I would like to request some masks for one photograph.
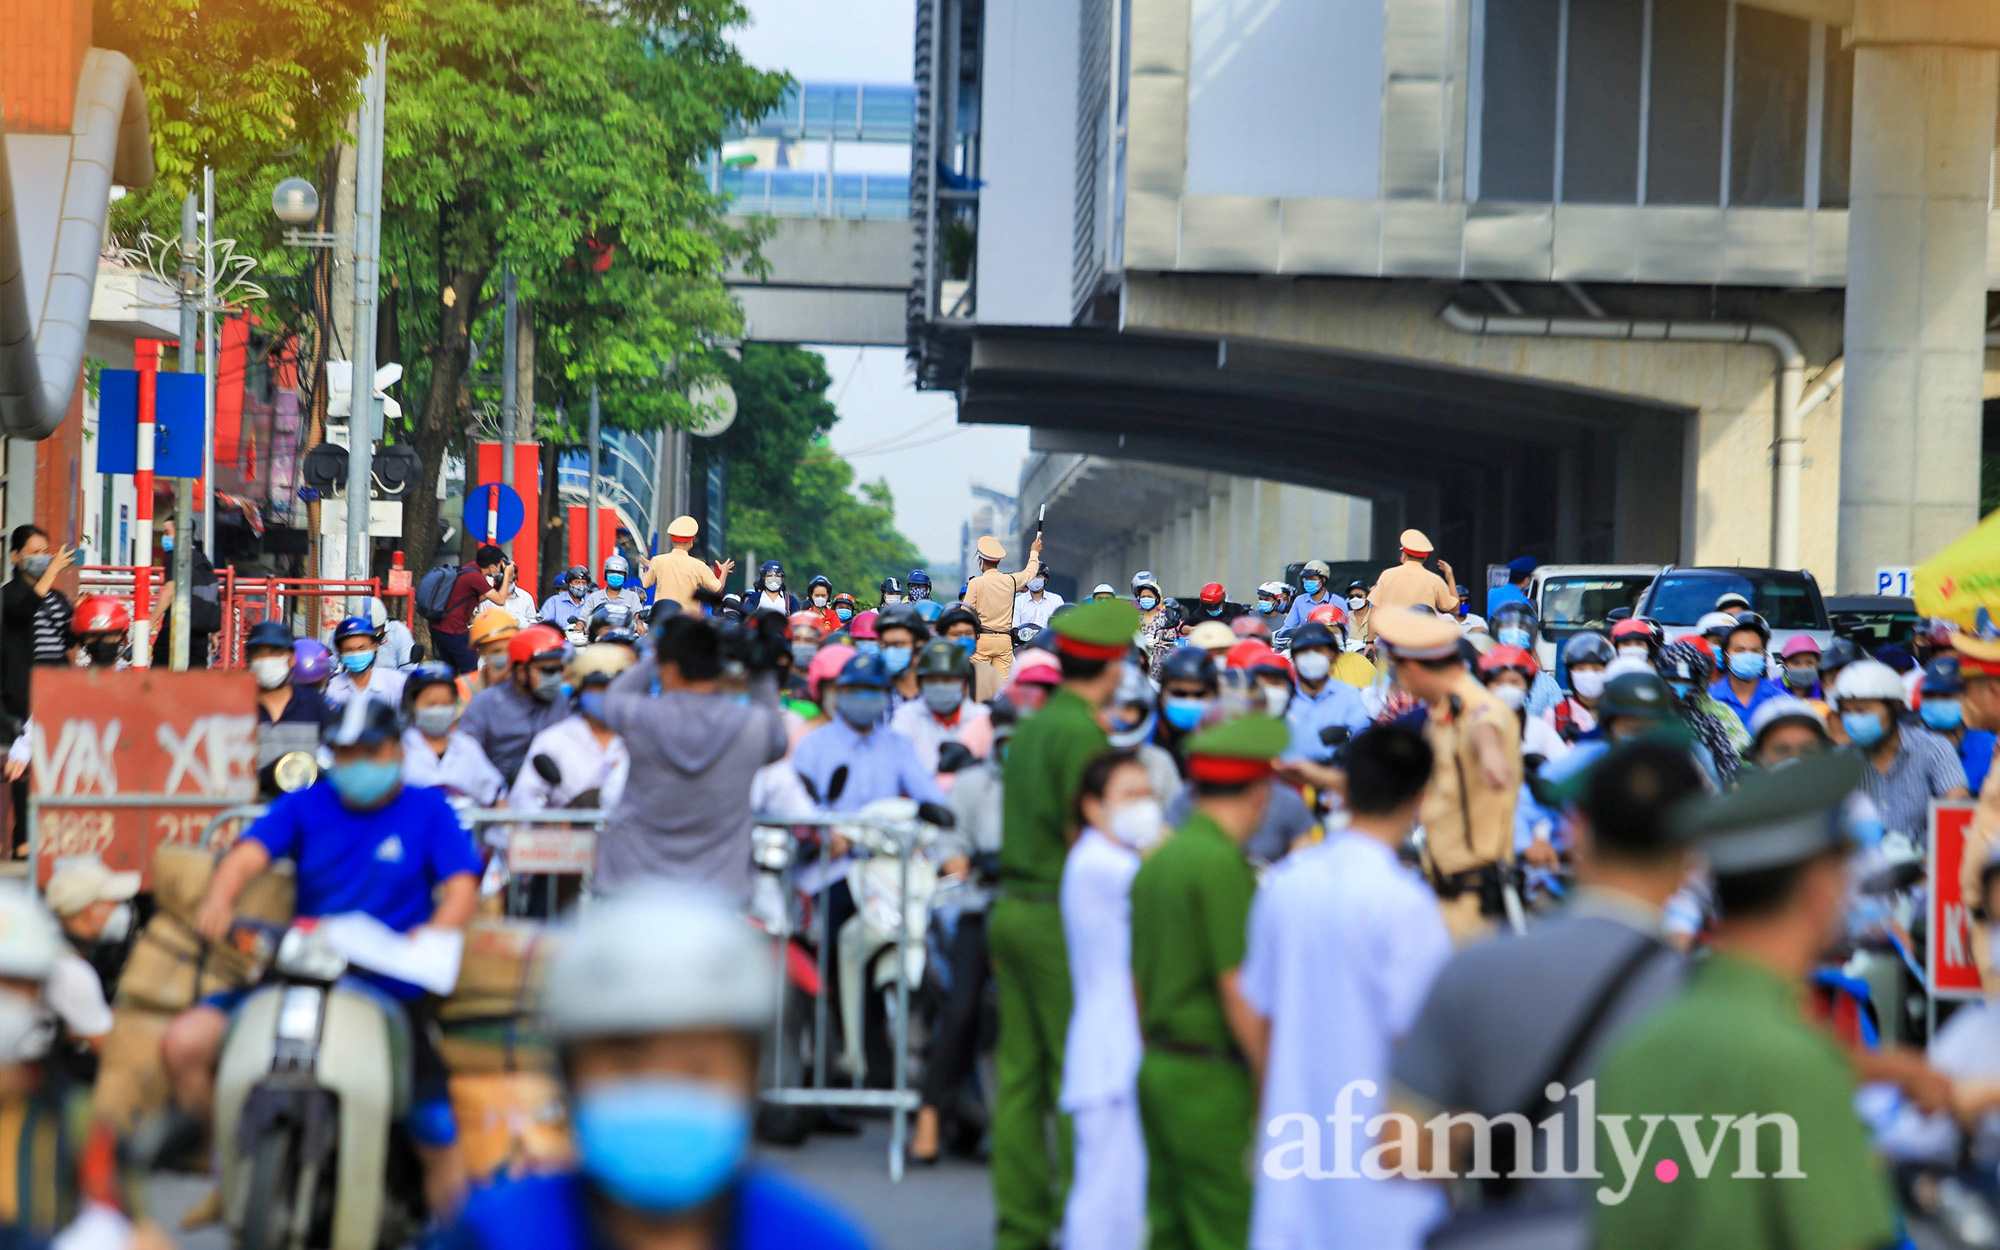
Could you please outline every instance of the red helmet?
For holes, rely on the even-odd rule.
[[[1656,646],[1663,642],[1663,630],[1654,621],[1634,616],[1621,621],[1612,627],[1610,635],[1614,645],[1625,640],[1642,640]]]
[[[1494,646],[1481,659],[1478,666],[1481,677],[1489,677],[1502,671],[1515,671],[1532,681],[1539,671],[1538,663],[1532,653],[1525,649],[1517,646],[1503,644]]]
[[[1211,582],[1204,585],[1199,592],[1199,600],[1205,604],[1217,604],[1223,602],[1225,597],[1225,591],[1223,585],[1218,582]]]
[[[537,659],[553,656],[560,658],[565,655],[566,645],[563,633],[550,625],[536,625],[520,631],[508,643],[508,656],[510,665],[525,665]]]
[[[1709,660],[1712,667],[1715,661],[1714,647],[1708,638],[1699,634],[1685,634],[1676,639],[1677,642],[1684,642],[1702,652]]]
[[[1347,622],[1347,614],[1341,606],[1329,603],[1314,606],[1308,613],[1308,620],[1322,623],[1332,627],[1337,626],[1345,628]]]
[[[1244,614],[1231,622],[1231,628],[1238,638],[1257,638],[1268,639],[1270,635],[1269,624],[1261,617],[1254,614]]]
[[[1224,667],[1231,670],[1248,669],[1270,665],[1276,658],[1275,651],[1262,639],[1246,638],[1230,647],[1224,658]]]
[[[791,614],[787,621],[787,632],[792,633],[804,627],[813,630],[816,638],[822,634],[820,618],[816,612],[804,610]]]
[[[879,637],[877,626],[878,610],[869,609],[854,616],[848,623],[848,634],[855,639],[875,639]]]
[[[120,601],[107,595],[93,595],[82,598],[76,605],[70,630],[77,635],[87,635],[116,632],[125,633],[130,631],[132,624],[131,611]]]

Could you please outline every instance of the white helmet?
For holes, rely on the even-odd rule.
[[[1887,665],[1874,659],[1863,659],[1848,665],[1839,671],[1835,686],[1836,705],[1848,699],[1883,700],[1902,708],[1908,708],[1907,693],[1901,677]]]
[[[0,883],[0,977],[30,981],[45,981],[65,943],[59,925],[41,901],[22,884]]]
[[[542,1005],[548,1033],[559,1041],[719,1028],[761,1031],[773,1020],[780,972],[775,945],[712,894],[687,886],[656,886],[598,903],[562,936],[547,970]]]
[[[1619,676],[1635,673],[1657,675],[1653,666],[1647,659],[1637,656],[1618,656],[1604,669],[1604,676],[1607,681]]]
[[[1705,636],[1720,632],[1725,635],[1735,627],[1736,617],[1734,613],[1720,612],[1709,612],[1700,616],[1695,624],[1695,632]]]
[[[389,619],[386,606],[380,598],[371,596],[367,601],[367,616],[372,626],[378,634],[384,630]]]
[[[1135,597],[1142,587],[1152,587],[1156,592],[1160,591],[1160,586],[1152,571],[1144,570],[1135,574],[1130,582],[1132,591]]]
[[[1258,587],[1258,593],[1270,595],[1274,598],[1283,598],[1289,594],[1290,588],[1287,584],[1281,581],[1274,580],[1265,582]]]

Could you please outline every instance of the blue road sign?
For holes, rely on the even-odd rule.
[[[155,441],[154,472],[157,478],[200,477],[203,469],[205,387],[202,373],[158,373],[155,397]],[[104,369],[100,373],[97,469],[100,473],[127,474],[136,473],[139,377],[137,370]]]
[[[515,490],[505,484],[494,483],[477,485],[468,491],[463,512],[463,518],[469,535],[479,542],[500,543],[512,540],[522,527],[525,514],[522,498]],[[497,492],[497,534],[488,534],[489,511],[496,507],[492,492]]]

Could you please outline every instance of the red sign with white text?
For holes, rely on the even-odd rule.
[[[70,669],[37,667],[32,675],[31,776],[36,798],[159,795],[162,801],[141,806],[69,806],[40,808],[34,834],[39,881],[45,883],[60,858],[99,855],[113,871],[140,870],[149,888],[152,852],[160,846],[196,842],[217,810],[255,800],[258,757],[255,683],[248,671],[201,670],[177,673],[161,669]]]
[[[1930,805],[1927,964],[1933,998],[1975,998],[1981,996],[1981,982],[1973,945],[1982,938],[1973,925],[1962,893],[1960,876],[1968,830],[1977,806],[1970,800],[1935,801]]]

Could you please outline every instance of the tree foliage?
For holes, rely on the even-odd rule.
[[[758,560],[781,559],[795,593],[814,575],[827,575],[838,592],[853,593],[862,604],[873,604],[882,577],[901,578],[923,562],[915,546],[896,528],[890,490],[882,480],[855,485],[853,466],[833,453],[825,437],[839,417],[826,393],[831,380],[822,357],[794,346],[748,343],[739,362],[731,362],[727,372],[738,396],[739,415],[728,431],[713,439],[697,440],[696,472],[713,451],[727,456],[727,540],[733,553],[755,552]]]

